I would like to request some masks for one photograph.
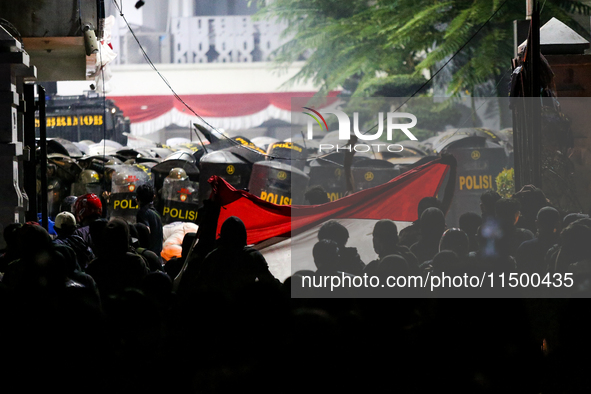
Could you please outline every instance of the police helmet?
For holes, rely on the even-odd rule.
[[[95,171],[90,169],[86,169],[81,172],[79,176],[80,182],[84,184],[93,183],[98,183],[100,180],[99,174]]]
[[[184,180],[188,179],[187,173],[184,169],[180,168],[176,167],[178,168],[173,168],[171,169],[167,178],[171,179],[180,180]]]

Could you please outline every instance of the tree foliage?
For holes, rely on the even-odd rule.
[[[261,0],[258,18],[276,18],[287,23],[288,27],[283,34],[290,39],[275,52],[275,61],[282,66],[306,58],[305,65],[292,81],[310,80],[321,87],[320,96],[340,87],[353,97],[378,96],[403,97],[411,95],[418,89],[457,52],[461,51],[448,66],[454,70],[446,83],[447,93],[455,96],[465,91],[473,93],[477,87],[500,76],[508,70],[513,53],[513,21],[525,18],[525,1],[497,0],[349,0],[275,0],[267,5]],[[558,0],[545,0],[541,16],[541,24],[555,17],[582,33],[583,29],[570,15],[571,11],[589,15],[591,8],[578,1]]]
[[[503,169],[503,171],[497,175],[496,180],[497,192],[504,198],[511,198],[515,192],[514,177],[514,168],[508,169]]]

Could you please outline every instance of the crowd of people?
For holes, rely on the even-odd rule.
[[[395,222],[383,219],[376,223],[373,232],[373,248],[378,258],[370,262],[362,262],[356,248],[346,246],[349,236],[347,229],[336,220],[325,223],[318,233],[318,242],[313,249],[313,258],[317,271],[297,271],[290,279],[300,296],[438,296],[551,297],[588,297],[591,293],[591,249],[587,240],[591,240],[591,220],[587,214],[559,212],[546,198],[542,190],[528,185],[511,198],[503,198],[492,189],[481,194],[481,212],[467,212],[461,215],[455,228],[447,225],[441,202],[435,197],[425,197],[418,203],[418,220],[399,232]],[[481,278],[469,284],[466,280],[455,282],[456,286],[438,280],[435,290],[431,286],[397,287],[384,285],[389,277],[418,275],[426,281],[434,276],[451,278],[463,276]],[[320,285],[322,281],[309,281],[310,274],[317,277],[352,275],[381,278],[376,289],[368,285],[341,287],[339,292]]]
[[[417,293],[404,293],[405,299],[381,300],[352,297],[338,300],[325,298],[327,289],[303,289],[301,280],[304,275],[392,276],[437,273],[574,273],[576,286],[558,296],[584,295],[591,251],[591,221],[587,215],[561,213],[551,206],[539,188],[526,187],[507,200],[491,190],[481,196],[481,211],[462,214],[457,227],[448,227],[438,199],[429,197],[419,202],[417,222],[399,231],[394,221],[378,220],[372,234],[376,259],[364,263],[355,249],[347,246],[348,232],[338,221],[329,221],[320,228],[317,242],[310,254],[317,268],[317,272],[297,272],[282,282],[272,276],[262,253],[247,245],[246,228],[238,216],[227,219],[216,234],[220,207],[207,200],[201,213],[199,232],[185,235],[182,257],[166,261],[160,259],[162,224],[152,205],[154,190],[146,184],[136,191],[140,208],[135,225],[120,219],[103,220],[100,199],[91,194],[77,198],[73,212],[63,211],[55,219],[56,238],[35,222],[7,225],[3,233],[7,246],[0,258],[0,299],[3,366],[0,385],[5,392],[57,389],[61,392],[227,392],[252,388],[258,392],[348,390],[373,390],[490,392],[494,391],[547,392],[575,392],[588,385],[578,355],[588,351],[581,306],[573,300],[489,299],[452,301],[446,297],[463,295],[441,291],[428,299]],[[369,295],[379,297],[392,295],[387,291]]]

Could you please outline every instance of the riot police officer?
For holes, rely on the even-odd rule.
[[[94,170],[90,169],[84,169],[80,174],[78,178],[77,182],[73,183],[72,188],[71,194],[75,196],[80,196],[89,193],[93,193],[99,195],[101,194],[101,190],[100,179],[98,172]]]
[[[166,224],[176,221],[188,221],[192,222],[196,220],[197,216],[199,198],[198,193],[199,185],[195,182],[190,180],[185,170],[176,166],[170,170],[168,175],[164,180],[161,192],[162,221]]]
[[[197,196],[196,190],[194,182],[190,181],[185,170],[181,168],[174,168],[170,170],[169,175],[165,178],[162,190],[162,200],[188,202],[196,202]]]

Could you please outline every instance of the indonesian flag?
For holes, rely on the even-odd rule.
[[[436,197],[451,166],[448,160],[438,158],[408,171],[388,182],[379,186],[361,191],[332,202],[313,206],[294,206],[276,205],[265,201],[245,191],[235,189],[221,178],[216,176],[209,179],[212,189],[212,198],[220,203],[221,208],[218,220],[217,235],[223,223],[229,216],[236,216],[242,219],[246,227],[248,235],[247,243],[253,245],[264,255],[271,273],[282,282],[294,272],[301,270],[316,270],[312,255],[312,248],[318,240],[317,233],[322,224],[331,219],[335,219],[348,229],[349,239],[346,246],[356,248],[363,262],[368,263],[377,257],[373,247],[371,234],[376,221],[382,219],[391,219],[395,222],[399,231],[417,220],[418,202],[425,197]]]
[[[275,237],[291,237],[332,219],[369,219],[373,220],[388,219],[398,222],[411,222],[417,220],[418,203],[422,198],[436,196],[449,169],[450,165],[442,163],[442,159],[437,159],[410,170],[384,184],[352,194],[335,201],[319,205],[309,206],[295,206],[277,205],[265,201],[245,191],[235,189],[220,177],[214,176],[209,179],[212,189],[212,198],[219,202],[221,207],[217,231],[218,235],[224,221],[231,216],[238,216],[244,223],[248,233],[248,244],[257,244]]]

